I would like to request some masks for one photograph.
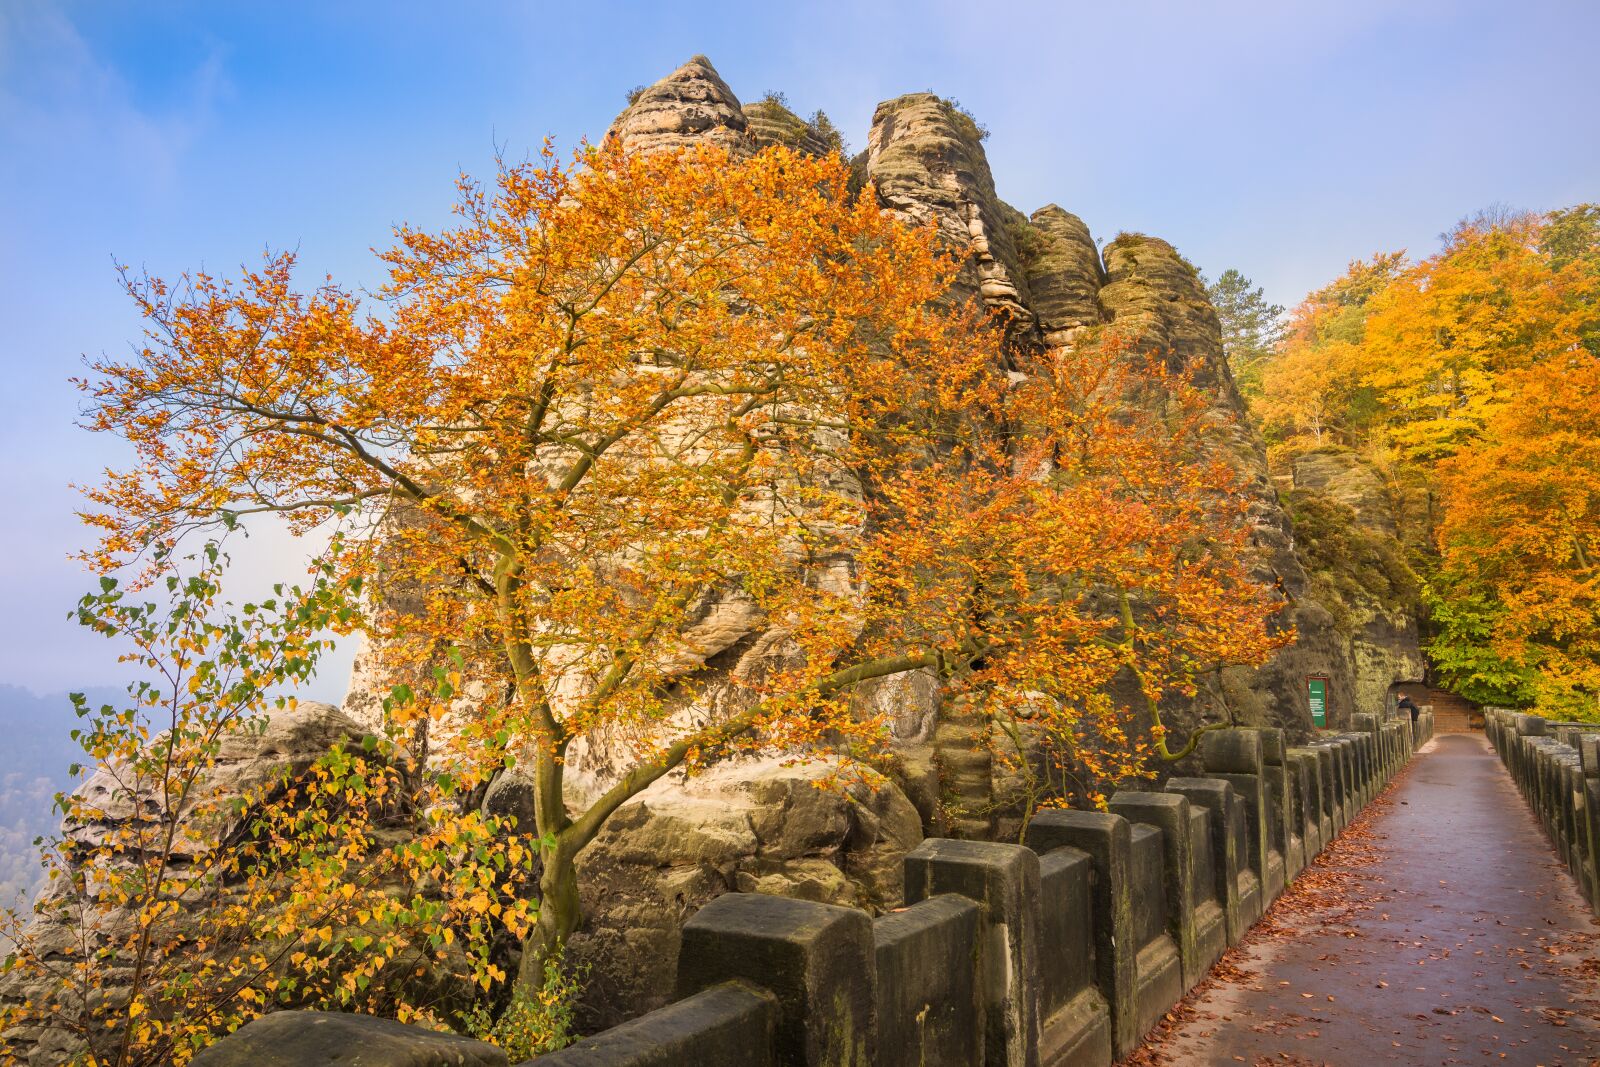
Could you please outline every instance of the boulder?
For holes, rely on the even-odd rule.
[[[569,943],[569,961],[589,971],[582,1019],[585,1030],[609,1026],[665,1004],[674,982],[681,925],[709,901],[729,891],[760,892],[883,911],[900,905],[903,894],[901,859],[924,838],[921,817],[896,783],[832,785],[837,766],[826,760],[800,763],[770,758],[729,761],[689,778],[664,779],[616,812],[598,838],[577,858],[585,922]]]
[[[485,790],[482,805],[484,815],[514,818],[519,832],[531,833],[535,830],[537,813],[535,788],[533,779],[515,770],[497,775]]]

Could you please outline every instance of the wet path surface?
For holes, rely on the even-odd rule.
[[[1600,929],[1534,818],[1480,733],[1438,735],[1277,903],[1253,933],[1173,1015],[1161,1033],[1132,1059],[1136,1064],[1442,1064],[1586,1065],[1600,1062]]]

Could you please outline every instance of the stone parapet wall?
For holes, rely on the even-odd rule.
[[[1556,721],[1507,709],[1485,708],[1485,733],[1535,815],[1539,818],[1561,858],[1571,872],[1591,908],[1600,916],[1600,724]]]
[[[702,908],[685,926],[673,1003],[532,1062],[542,1067],[650,1067],[694,1061],[706,1067],[910,1067],[1104,1065],[1132,1051],[1155,1024],[1261,916],[1269,905],[1431,736],[1431,715],[1417,721],[1356,715],[1353,731],[1321,736],[1304,747],[1286,747],[1281,729],[1236,729],[1211,731],[1202,746],[1203,776],[1169,779],[1160,791],[1119,791],[1104,812],[1045,810],[1033,818],[1022,845],[935,838],[924,841],[903,861],[907,907],[873,919],[855,908],[754,893],[726,893]],[[255,1023],[215,1047],[251,1043]],[[1529,745],[1526,767],[1544,767],[1542,751]],[[1559,762],[1548,762],[1545,778],[1557,781]]]

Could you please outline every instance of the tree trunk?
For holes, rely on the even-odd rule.
[[[546,962],[560,958],[567,939],[576,929],[581,919],[575,861],[565,842],[558,839],[554,847],[542,850],[543,869],[540,880],[541,897],[536,924],[524,938],[515,991],[531,997],[543,986]]]

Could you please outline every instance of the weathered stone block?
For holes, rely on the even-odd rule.
[[[1339,791],[1346,826],[1354,821],[1364,804],[1361,794],[1355,744],[1353,740],[1344,736],[1331,736],[1324,741],[1334,753],[1339,766]]]
[[[1207,884],[1203,898],[1195,883],[1195,851],[1204,851],[1209,859],[1210,841],[1203,836],[1197,844],[1192,838],[1192,813],[1188,799],[1179,792],[1169,790],[1161,793],[1124,791],[1114,795],[1109,802],[1109,811],[1126,817],[1131,823],[1148,825],[1160,831],[1162,848],[1162,876],[1164,883],[1166,930],[1176,945],[1182,965],[1183,990],[1189,990],[1202,978],[1220,953],[1220,945],[1210,940],[1203,945],[1200,938],[1200,903],[1212,901],[1212,887]],[[1206,822],[1202,814],[1201,823],[1202,833],[1206,833]]]
[[[1553,758],[1560,745],[1551,737],[1540,734],[1526,737],[1524,744],[1527,750],[1528,786],[1528,799],[1546,830],[1554,838],[1559,837],[1557,810],[1559,802],[1553,782]]]
[[[1290,748],[1285,755],[1285,770],[1291,789],[1291,815],[1292,823],[1302,840],[1304,865],[1308,866],[1322,849],[1322,838],[1319,817],[1320,800],[1317,795],[1314,779],[1317,769],[1315,756],[1298,748]]]
[[[1241,876],[1249,870],[1235,843],[1243,834],[1234,828],[1236,817],[1234,810],[1237,801],[1230,783],[1218,778],[1174,777],[1165,782],[1165,790],[1183,795],[1195,807],[1204,809],[1208,816],[1209,840],[1204,847],[1209,850],[1212,882],[1210,894],[1221,907],[1226,942],[1236,945],[1251,921],[1241,916]],[[1203,846],[1195,841],[1193,847],[1197,857]],[[1201,896],[1201,886],[1196,878],[1195,896]]]
[[[1332,748],[1318,741],[1314,741],[1306,746],[1306,750],[1312,753],[1318,762],[1322,809],[1321,816],[1323,823],[1323,846],[1327,846],[1344,825],[1343,807],[1340,799],[1341,785],[1337,756]]]
[[[1348,744],[1352,763],[1354,793],[1358,808],[1364,808],[1370,798],[1369,785],[1366,762],[1366,750],[1360,735],[1352,733],[1342,735],[1341,740]]]
[[[927,839],[905,858],[906,899],[912,903],[945,893],[961,894],[982,906],[979,954],[984,1012],[984,1062],[995,1067],[1036,1067],[1038,1062],[1039,1024],[1037,999],[1039,986],[1040,870],[1037,854],[1022,846],[976,841]]]
[[[316,1011],[281,1011],[258,1018],[200,1052],[191,1062],[196,1067],[318,1067],[350,1064],[365,1067],[506,1067],[507,1058],[502,1050],[486,1043],[372,1016]]]
[[[718,985],[583,1040],[560,1051],[539,1056],[532,1063],[540,1067],[673,1067],[691,1062],[697,1067],[776,1067],[774,1046],[777,1006],[774,994],[748,983],[737,981]]]
[[[1207,732],[1201,740],[1201,762],[1208,770],[1215,773],[1260,775],[1265,760],[1264,739],[1260,732],[1246,729],[1226,729]]]
[[[1586,827],[1582,826],[1582,769],[1579,754],[1568,745],[1557,757],[1558,786],[1562,795],[1562,833],[1566,841],[1565,853],[1569,868],[1581,886],[1584,881],[1584,855],[1586,851]]]
[[[1283,854],[1277,843],[1277,834],[1273,822],[1272,788],[1265,775],[1262,733],[1249,729],[1227,729],[1207,733],[1202,739],[1201,760],[1207,775],[1228,781],[1244,804],[1248,819],[1249,851],[1247,863],[1256,872],[1261,889],[1263,911],[1282,891],[1286,882]]]
[[[852,908],[757,894],[731,893],[713,900],[684,925],[676,988],[685,997],[732,979],[744,979],[771,991],[776,996],[775,1061],[781,1067],[870,1067],[875,1061],[875,955],[871,922],[866,913]]]
[[[1134,900],[1135,943],[1138,947],[1135,962],[1135,1000],[1139,1034],[1147,1033],[1171,1005],[1181,998],[1184,989],[1181,958],[1177,946],[1168,931],[1168,903],[1164,887],[1166,881],[1161,830],[1153,826],[1134,824],[1131,833],[1131,890]]]
[[[1354,772],[1354,791],[1359,807],[1364,807],[1375,793],[1375,784],[1370,755],[1370,735],[1354,732],[1348,732],[1338,736],[1351,745],[1351,753]]]
[[[1334,832],[1330,804],[1328,773],[1331,765],[1331,755],[1311,747],[1294,747],[1288,751],[1289,759],[1297,766],[1304,793],[1303,812],[1308,863],[1331,843]]]
[[[1200,972],[1201,977],[1228,947],[1227,926],[1221,903],[1216,897],[1214,890],[1215,878],[1209,845],[1211,813],[1204,808],[1191,806],[1190,818],[1191,855],[1193,863],[1191,881],[1193,888],[1195,937],[1197,958],[1205,963]]]
[[[1260,919],[1267,907],[1267,897],[1259,872],[1247,864],[1241,862],[1238,878],[1239,894],[1239,916],[1246,929]],[[1241,857],[1246,856],[1251,835],[1247,804],[1236,792],[1231,798],[1229,824],[1236,854]]]
[[[945,894],[928,898],[904,910],[879,917],[874,922],[877,989],[878,1064],[882,1067],[960,1067],[983,1062],[983,1006],[980,998],[978,952],[982,914],[979,904],[964,896]]]
[[[1585,843],[1585,892],[1592,909],[1600,915],[1600,733],[1587,733],[1579,737],[1577,745],[1581,770],[1579,822]]]
[[[1267,794],[1269,843],[1283,858],[1285,882],[1293,879],[1305,865],[1303,838],[1295,823],[1293,787],[1288,775],[1284,734],[1281,728],[1255,727],[1255,731],[1262,740],[1263,773],[1271,791]]]
[[[1091,856],[1080,850],[1062,846],[1040,857],[1041,932],[1040,937],[1040,1067],[1110,1064],[1113,1056],[1110,1007],[1095,981],[1095,948],[1092,894],[1093,872]]]
[[[1131,890],[1132,828],[1123,817],[1099,812],[1048,810],[1037,813],[1026,831],[1026,845],[1042,854],[1066,846],[1087,853],[1093,866],[1093,917],[1096,981],[1110,1007],[1114,1052],[1121,1057],[1136,1047],[1140,1036],[1136,995],[1136,953]]]

